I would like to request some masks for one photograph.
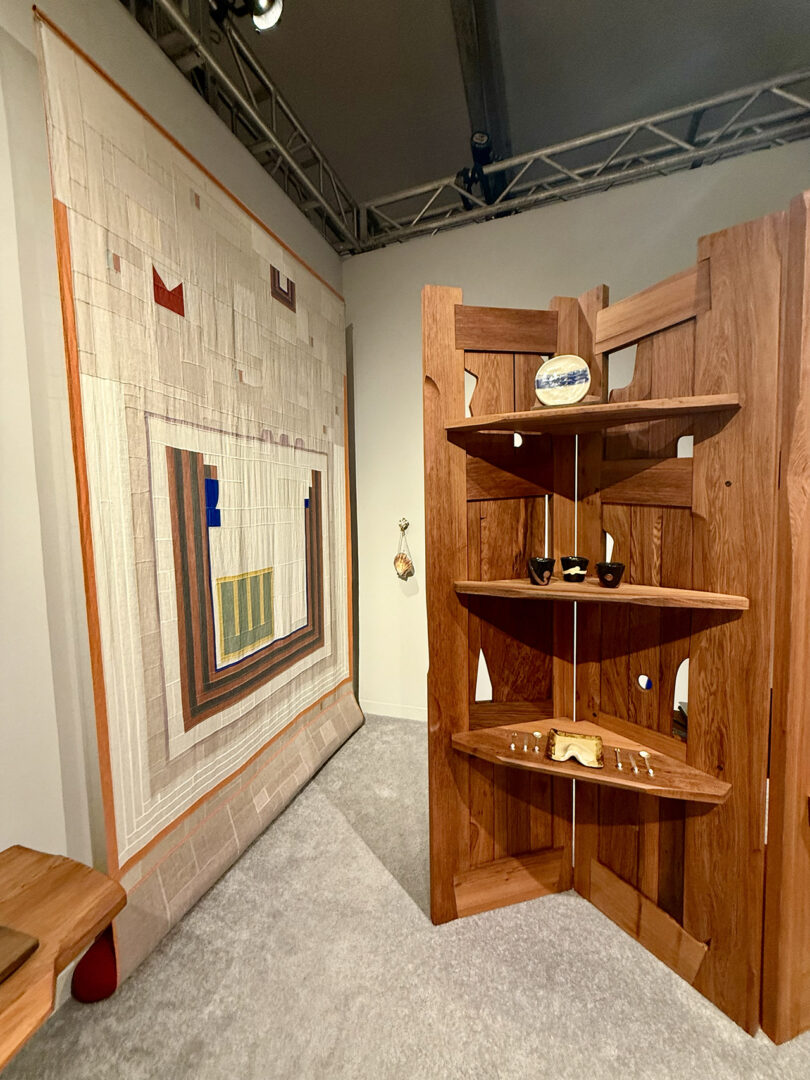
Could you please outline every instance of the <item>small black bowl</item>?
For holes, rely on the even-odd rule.
[[[530,582],[539,586],[543,586],[548,585],[551,579],[555,562],[555,558],[545,557],[530,557],[527,564]]]
[[[600,562],[596,564],[597,572],[601,585],[607,588],[616,588],[619,584],[625,568],[625,564],[618,562]]]
[[[587,558],[578,556],[561,557],[561,562],[563,573],[563,579],[568,582],[584,582],[589,561]]]

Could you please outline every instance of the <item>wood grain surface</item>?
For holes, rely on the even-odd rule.
[[[784,215],[776,214],[701,239],[698,257],[711,259],[711,309],[697,317],[694,384],[695,394],[736,393],[747,405],[722,429],[710,416],[696,420],[693,483],[693,587],[747,594],[751,609],[740,618],[719,624],[710,612],[693,611],[692,618],[687,762],[733,784],[730,799],[707,818],[687,815],[685,833],[683,927],[695,937],[713,943],[694,985],[749,1033],[759,1024],[763,917],[765,798],[770,708],[777,473],[777,392]]]
[[[653,903],[643,894],[599,862],[594,861],[591,871],[591,902],[630,935],[688,982],[693,983],[709,950],[708,944],[692,937],[673,919]]]
[[[126,894],[121,886],[99,872],[65,857],[46,854],[15,845],[0,853],[0,922],[38,940],[39,946],[29,959],[0,985],[0,1070],[53,1010],[56,976],[105,928],[126,903]]]
[[[642,291],[607,307],[598,313],[596,320],[596,347],[605,353],[623,348],[649,335],[695,317],[699,313],[708,309],[710,300],[710,277],[708,261],[700,263]]]
[[[810,750],[810,726],[807,721],[807,704],[810,694],[810,489],[807,478],[810,474],[810,191],[792,201],[788,219],[785,300],[783,311],[780,366],[781,434],[781,482],[778,497],[777,566],[775,574],[775,620],[772,728],[770,750],[770,785],[763,956],[762,1025],[769,1037],[780,1044],[810,1026]]]
[[[455,311],[455,348],[477,352],[493,352],[547,354],[557,351],[557,312],[538,310],[468,306],[459,304]],[[535,369],[541,360],[535,357]]]
[[[452,752],[450,735],[467,729],[469,696],[468,673],[468,613],[456,598],[452,585],[454,578],[467,572],[467,534],[465,453],[447,441],[443,430],[450,418],[464,414],[463,354],[455,348],[455,307],[463,299],[459,290],[426,285],[422,294],[424,399],[425,512],[426,533],[426,588],[429,645],[428,700],[431,916],[436,924],[456,918],[454,874],[469,868],[469,814],[466,802],[469,782],[467,762]]]

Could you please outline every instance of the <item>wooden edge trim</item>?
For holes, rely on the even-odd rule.
[[[0,1072],[9,1062],[44,1023],[53,1011],[56,990],[55,973],[52,969],[44,971],[42,976],[31,985],[2,1012],[3,1029],[0,1038]]]
[[[112,781],[111,759],[93,541],[91,526],[89,493],[83,421],[69,229],[66,204],[54,198],[53,205],[58,277],[64,335],[68,399],[77,496],[80,540],[85,589],[85,597],[102,801],[105,826],[107,871],[113,877],[119,872],[116,823]]]
[[[594,348],[595,352],[610,352],[638,342],[642,338],[692,318],[708,310],[711,304],[710,265],[708,259],[702,259],[694,266],[648,288],[598,311],[596,315],[596,330]]]
[[[557,351],[558,312],[550,310],[485,307],[457,304],[455,308],[455,349],[476,352],[515,352],[535,354],[550,354]]]
[[[652,749],[682,762],[686,762],[687,754],[687,743],[679,738],[651,729],[644,728],[618,717],[600,711],[593,722],[627,739],[637,741]]]
[[[645,505],[692,508],[693,459],[689,458],[671,458],[667,459],[647,459],[603,460],[601,466],[600,484],[601,500],[603,504]]]
[[[454,875],[454,885],[457,913],[459,917],[475,914],[561,891],[563,878],[563,856],[566,850],[560,847],[514,857],[506,857]]]
[[[674,919],[641,893],[593,857],[590,864],[590,901],[604,914],[690,984],[694,983],[700,968],[708,952],[709,946],[688,934]]]
[[[345,303],[344,297],[273,231],[173,136],[167,130],[80,47],[74,40],[35,5],[32,9],[35,17],[44,24],[132,107],[175,147],[183,156],[200,170],[209,180],[227,196],[257,225],[276,242],[306,270],[334,294],[340,301]]]

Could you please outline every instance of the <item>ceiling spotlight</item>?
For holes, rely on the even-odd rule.
[[[254,25],[259,32],[267,31],[276,25],[280,18],[283,10],[283,0],[254,0],[252,7],[252,17]]]

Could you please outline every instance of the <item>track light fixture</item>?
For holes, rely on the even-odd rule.
[[[250,15],[257,31],[264,32],[275,26],[280,19],[283,9],[283,0],[212,0],[211,7],[213,17],[220,25],[228,14],[238,17]]]
[[[283,0],[254,0],[252,17],[254,25],[259,32],[263,32],[275,26],[281,16],[283,8]]]

